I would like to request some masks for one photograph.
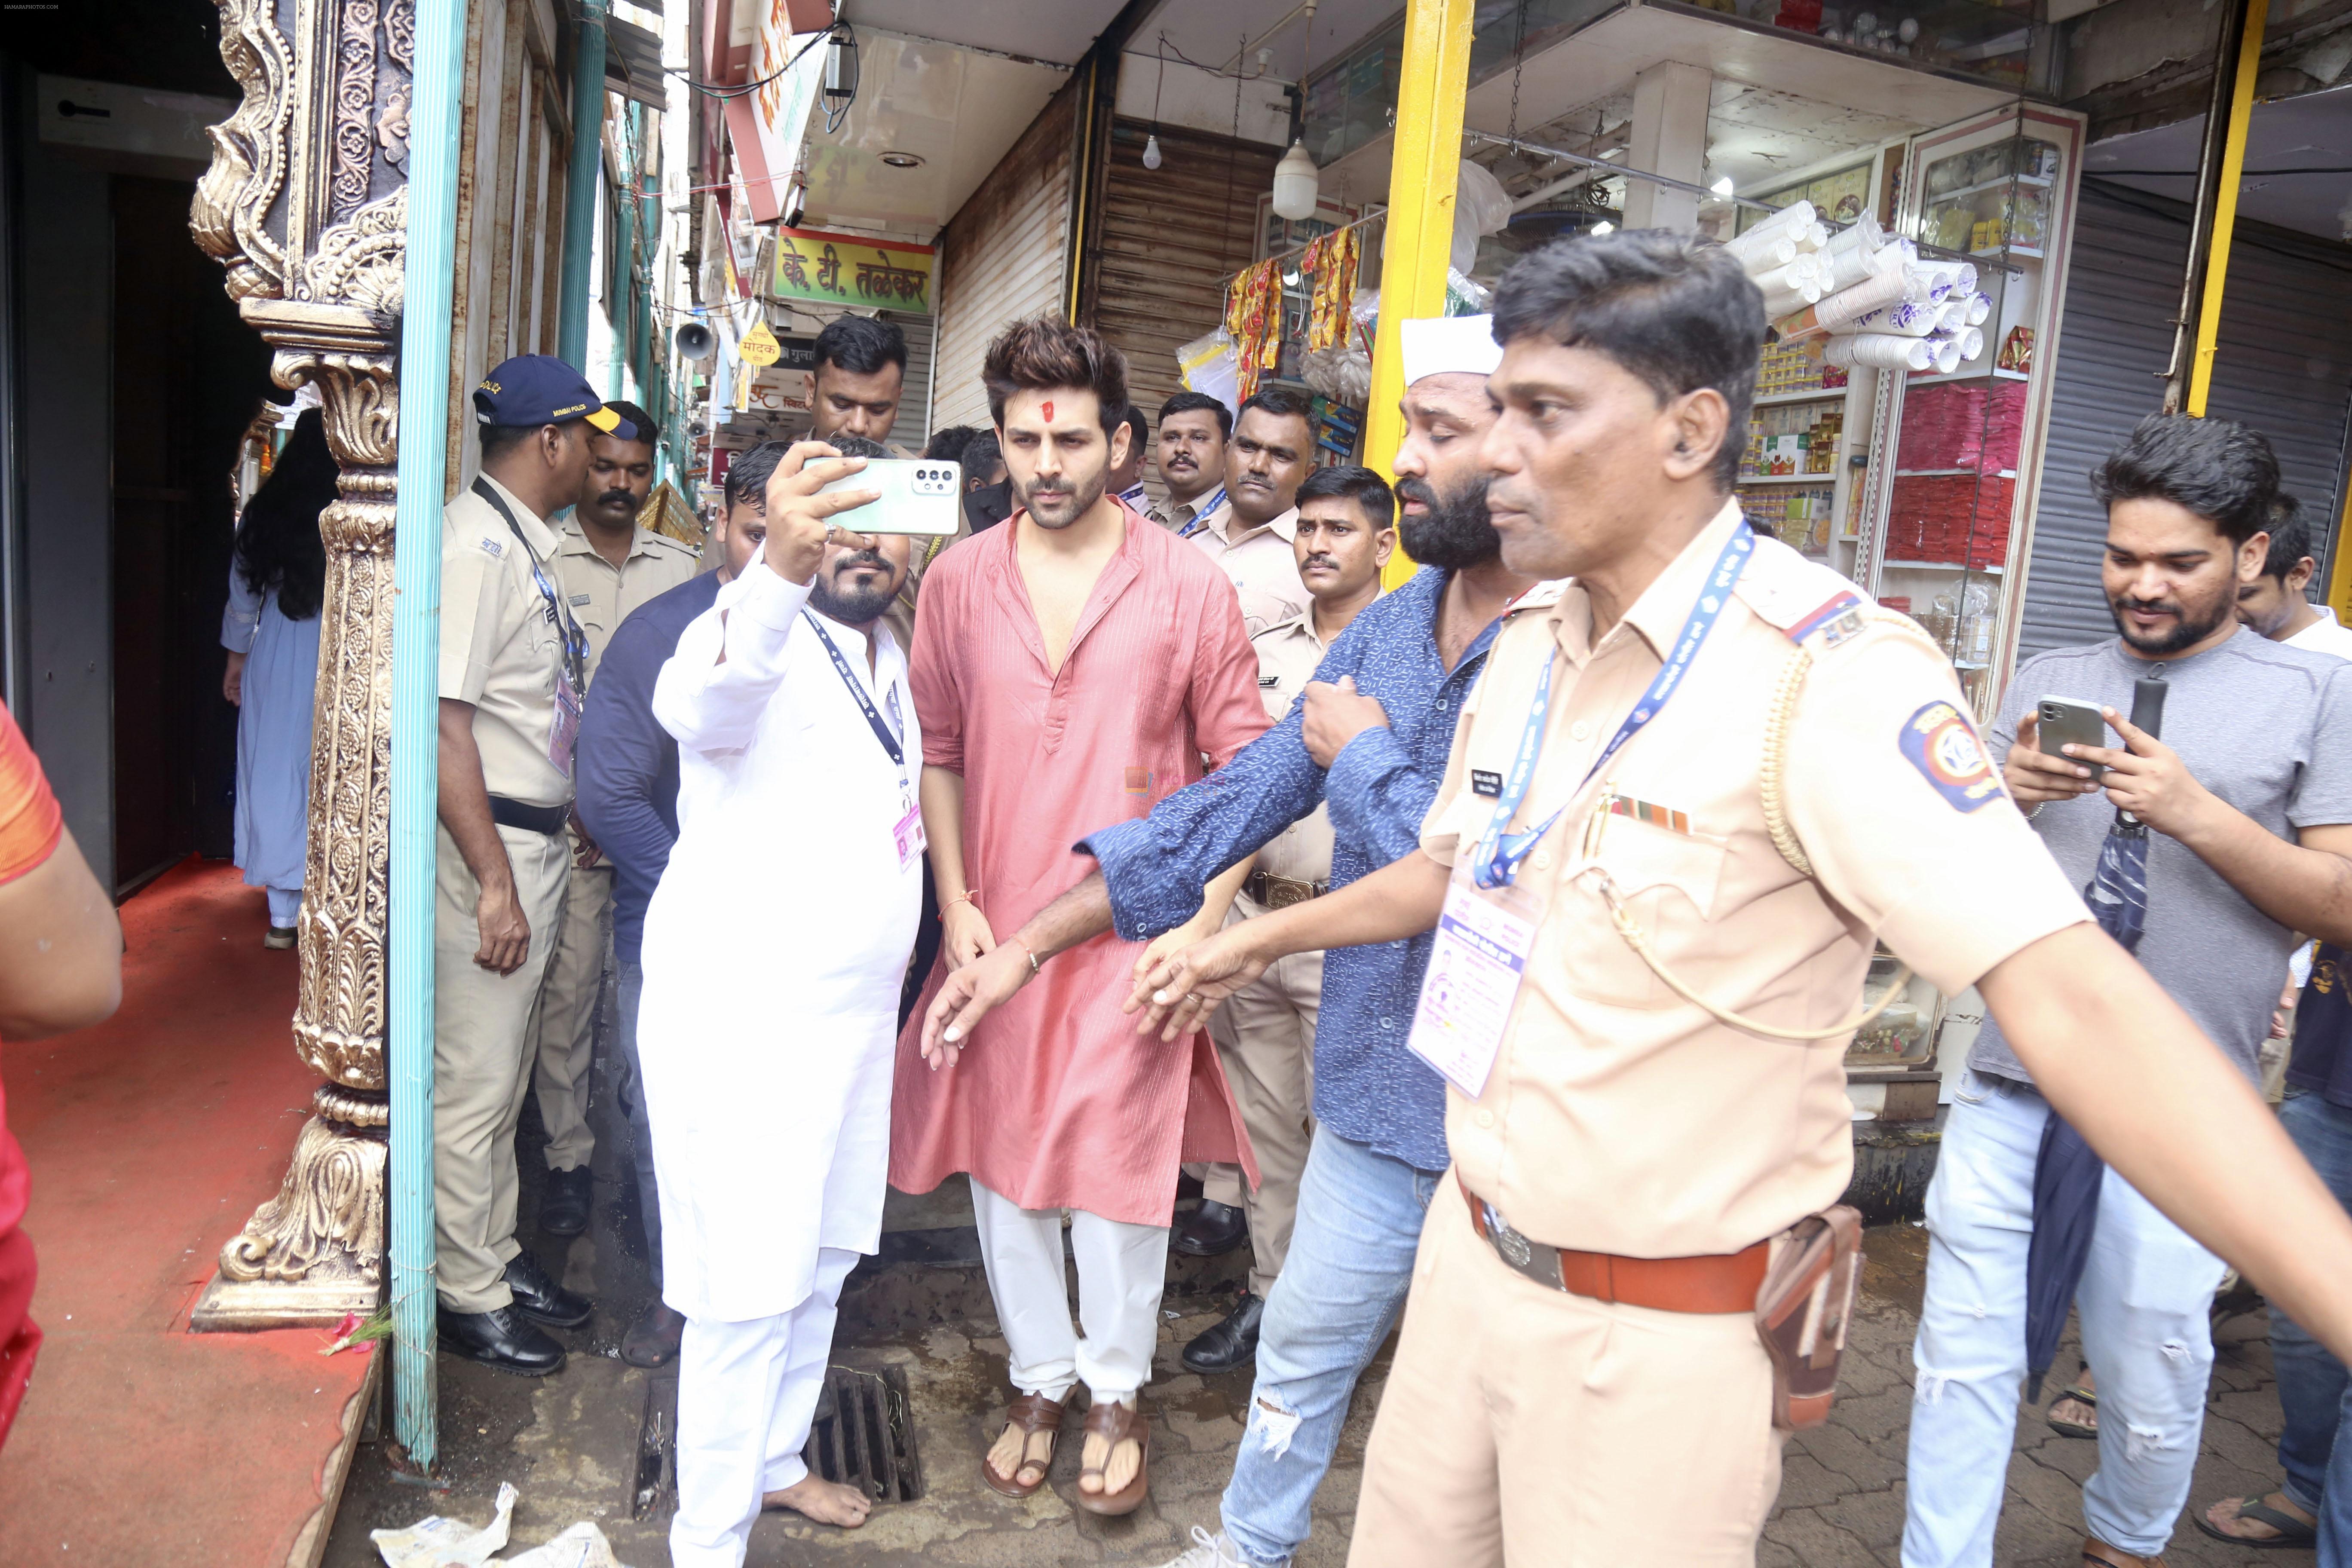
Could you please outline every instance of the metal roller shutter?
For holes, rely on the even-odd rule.
[[[2072,260],[2020,645],[2020,659],[2048,649],[2097,641],[2115,635],[2098,577],[2106,518],[2091,496],[2088,474],[2142,416],[2159,409],[2189,229],[2186,205],[2085,181]],[[2352,319],[2337,304],[2352,290],[2352,249],[2247,225],[2232,247],[2210,413],[2253,425],[2274,443],[2286,483],[2324,542],[2331,539],[2343,508],[2347,425],[2352,423]]]
[[[930,318],[884,312],[881,317],[901,327],[908,352],[899,411],[890,437],[892,444],[919,454],[929,435],[930,386],[936,326]]]
[[[940,233],[941,279],[936,386],[932,391],[929,427],[991,424],[980,374],[987,345],[1007,324],[1030,316],[1060,314],[1063,306],[1075,99],[1066,88],[1053,99]]]
[[[1214,329],[1223,319],[1225,280],[1255,259],[1255,227],[1258,195],[1269,189],[1280,149],[1216,135],[1160,128],[1161,169],[1145,170],[1139,161],[1152,126],[1123,119],[1113,125],[1098,256],[1096,327],[1127,356],[1131,400],[1156,422],[1159,405],[1181,386],[1175,350]]]

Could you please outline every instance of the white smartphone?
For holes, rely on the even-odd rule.
[[[881,491],[877,500],[835,515],[830,521],[847,531],[945,537],[955,533],[962,521],[961,465],[952,460],[919,458],[871,458],[863,469],[823,485],[818,493],[868,489]]]

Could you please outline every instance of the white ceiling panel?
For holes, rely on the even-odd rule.
[[[2352,168],[2352,87],[2343,87],[2253,106],[2237,211],[2243,216],[2335,240],[2352,238],[2352,173],[2340,172]],[[2087,151],[2084,174],[2183,202],[2192,201],[2204,121],[2202,116],[2098,142]],[[2326,174],[2277,174],[2287,169],[2326,169]]]
[[[869,27],[1065,65],[1075,64],[1121,8],[1118,0],[844,0],[839,15],[861,29]]]

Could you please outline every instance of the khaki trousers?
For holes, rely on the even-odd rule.
[[[574,864],[570,871],[555,948],[549,961],[532,1025],[533,1085],[541,1117],[549,1137],[545,1153],[550,1171],[570,1171],[588,1165],[594,1141],[587,1119],[593,1068],[594,1015],[602,986],[607,936],[605,915],[611,904],[614,873],[609,864],[583,868]]]
[[[1285,956],[1213,1015],[1209,1027],[1259,1165],[1260,1184],[1255,1192],[1244,1192],[1239,1166],[1212,1165],[1213,1178],[1204,1180],[1204,1199],[1234,1204],[1246,1211],[1254,1256],[1248,1289],[1263,1300],[1282,1269],[1294,1227],[1300,1184],[1312,1137],[1313,1044],[1319,1009],[1323,953],[1315,952]],[[1236,900],[1234,921],[1264,912],[1246,898]]]
[[[571,858],[567,838],[499,826],[531,937],[525,963],[512,974],[500,976],[477,964],[478,885],[445,827],[438,831],[435,986],[435,1181],[439,1298],[452,1310],[469,1313],[496,1310],[512,1300],[502,1274],[516,1253],[517,1181],[514,1138],[531,1076],[530,1024],[541,983],[557,940]]]
[[[1646,1563],[1683,1568],[1752,1568],[1759,1536],[1780,1488],[1780,1439],[1770,1425],[1771,1373],[1749,1314],[1693,1315],[1606,1303],[1546,1288],[1507,1268],[1475,1233],[1456,1182],[1448,1172],[1423,1232],[1400,1342],[1369,1447],[1349,1568],[1619,1568]]]

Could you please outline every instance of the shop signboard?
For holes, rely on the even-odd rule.
[[[770,289],[771,296],[928,316],[933,313],[936,248],[892,240],[781,226],[775,231],[774,268]]]

